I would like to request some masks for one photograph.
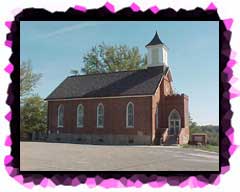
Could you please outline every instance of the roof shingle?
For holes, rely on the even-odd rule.
[[[65,79],[45,100],[63,99],[80,98],[105,97],[120,96],[143,95],[150,95],[154,94],[157,87],[163,75],[167,73],[168,69],[162,66],[158,67],[152,67],[142,70],[131,71],[127,71],[108,73],[86,75],[70,76]]]

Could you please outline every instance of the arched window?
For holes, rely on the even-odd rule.
[[[64,106],[63,105],[59,105],[58,108],[58,119],[57,117],[58,123],[58,127],[60,127],[58,128],[63,127],[64,123]]]
[[[181,123],[181,118],[178,111],[174,109],[174,110],[171,111],[168,118],[169,124],[169,135],[178,135],[180,129]]]
[[[82,104],[79,104],[77,107],[77,128],[82,128],[84,124],[84,108]]]
[[[97,110],[97,128],[103,128],[104,126],[104,107],[102,103],[100,103],[99,105],[98,103]]]
[[[127,104],[126,111],[126,127],[129,128],[133,128],[134,126],[134,106],[132,102],[130,102]]]
[[[155,115],[156,126],[157,130],[159,128],[158,121],[158,117],[159,119],[158,114],[158,106],[157,104],[156,111],[156,115],[155,113],[156,117]]]

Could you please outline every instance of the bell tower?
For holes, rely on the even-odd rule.
[[[156,32],[154,37],[153,38],[150,43],[149,43],[144,47],[146,47],[148,51],[147,58],[147,63],[148,67],[164,66],[168,66],[168,48],[166,46],[160,39],[157,32]]]

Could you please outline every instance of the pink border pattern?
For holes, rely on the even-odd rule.
[[[123,177],[118,180],[116,179],[102,179],[98,176],[86,179],[85,184],[90,188],[94,188],[97,184],[105,188],[127,187],[131,187],[133,186],[137,188],[143,185],[142,181],[138,177],[138,175],[133,175],[131,178],[127,179]],[[208,183],[198,179],[199,177],[192,176],[187,179],[183,181],[180,181],[176,178],[171,178],[171,182],[164,177],[158,176],[150,176],[154,177],[154,181],[148,183],[148,185],[154,188],[158,188],[164,186],[167,182],[173,185],[179,185],[180,188],[188,186],[193,187],[199,187],[201,188],[209,184]],[[5,156],[4,165],[5,163],[7,173],[11,176],[18,182],[31,190],[35,185],[32,181],[28,182],[24,182],[23,176],[18,174],[18,170],[10,165],[13,159],[14,158],[10,155]],[[224,70],[228,75],[228,80],[231,84],[237,81],[238,79],[232,75],[232,68],[236,63],[235,58],[236,52],[231,51],[231,55],[227,65]],[[231,145],[228,152],[232,155],[238,146],[234,144],[234,128],[231,128],[225,133],[231,142]],[[230,100],[240,96],[240,91],[233,87],[231,87],[230,91],[224,93],[224,96]],[[55,187],[56,185],[53,179],[43,178],[39,184],[43,187]],[[73,186],[76,186],[80,184],[78,177],[64,181],[64,184],[69,184]],[[5,67],[4,71],[10,75],[14,70],[14,66],[10,63]],[[111,13],[115,13],[115,9],[113,4],[108,2],[104,5]],[[227,29],[230,30],[234,19],[225,19],[224,23]],[[137,12],[140,11],[140,7],[136,3],[132,3],[130,7],[133,12]],[[79,5],[75,5],[74,9],[82,12],[86,12],[87,8]],[[5,142],[5,146],[11,147],[12,143],[11,137],[7,135]],[[154,6],[149,8],[155,15],[157,13],[161,10],[156,6]],[[205,10],[217,10],[216,6],[212,2]],[[230,166],[226,166],[221,168],[221,174],[225,174],[226,172],[230,170]],[[5,115],[6,120],[10,122],[12,118],[12,114],[11,111]],[[5,44],[8,48],[12,48],[12,41],[6,39]],[[10,31],[12,23],[11,21],[4,22],[6,26]],[[220,181],[220,175],[218,175],[213,184],[218,185]],[[228,118],[227,116],[223,118]]]

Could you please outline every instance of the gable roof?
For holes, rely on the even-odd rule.
[[[154,37],[151,41],[151,42],[146,45],[146,48],[148,46],[155,45],[164,44],[160,39],[157,32],[156,32]]]
[[[167,74],[168,68],[164,68],[162,65],[158,67],[151,67],[146,69],[133,71],[127,71],[108,73],[85,75],[69,76],[44,100],[65,99],[81,98],[104,97],[122,96],[143,95],[153,95],[155,92],[163,76],[163,75]]]

